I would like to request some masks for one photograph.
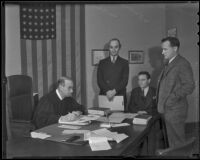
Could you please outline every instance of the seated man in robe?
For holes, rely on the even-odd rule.
[[[58,80],[57,84],[57,88],[56,90],[49,93],[41,98],[38,104],[33,117],[33,121],[37,129],[54,123],[58,123],[59,119],[61,119],[65,121],[71,121],[76,119],[80,115],[85,113],[85,107],[77,103],[75,99],[72,98],[73,88],[73,83],[71,79],[66,77],[62,77]]]
[[[149,86],[151,79],[149,72],[143,71],[139,73],[138,74],[138,81],[139,87],[133,89],[131,93],[130,101],[128,107],[128,112],[135,113],[145,113],[152,114],[156,113],[156,98],[155,100],[156,94],[156,89],[152,87]]]

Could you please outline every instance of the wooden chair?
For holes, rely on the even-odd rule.
[[[191,157],[193,153],[194,148],[196,140],[195,136],[194,138],[193,136],[191,139],[187,141],[183,144],[179,145],[178,146],[165,149],[160,149],[156,151],[156,154],[159,156],[182,156],[180,157],[185,156]]]
[[[13,75],[7,77],[7,102],[8,104],[6,105],[10,123],[9,124],[10,130],[9,132],[12,138],[24,136],[29,136],[31,130],[34,130],[34,126],[32,122],[32,118],[34,110],[34,100],[32,86],[32,78],[26,75]]]

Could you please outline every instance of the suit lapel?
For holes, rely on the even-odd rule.
[[[181,56],[177,55],[174,60],[170,63],[169,64],[165,71],[163,79],[166,75],[167,75],[169,71],[173,68],[179,59],[180,57]]]
[[[153,97],[151,88],[149,86],[149,89],[146,96],[146,106],[147,106],[151,103],[152,97]]]

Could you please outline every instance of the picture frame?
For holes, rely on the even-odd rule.
[[[109,50],[99,49],[92,49],[92,65],[95,66],[99,64],[99,61],[109,56]]]
[[[143,64],[144,62],[144,51],[140,50],[130,50],[129,53],[129,57],[128,57],[130,65],[131,64]]]
[[[177,28],[175,27],[173,28],[171,28],[167,30],[167,36],[170,37],[177,37]]]

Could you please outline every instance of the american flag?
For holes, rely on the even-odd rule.
[[[40,3],[36,5],[32,4],[28,3],[30,4],[22,5],[20,8],[20,21],[21,39],[37,39],[35,40],[44,39],[55,39],[56,37],[56,9],[54,4],[44,3]]]
[[[23,25],[23,18],[20,18],[21,30],[21,58],[22,74],[28,75],[32,77],[33,81],[33,86],[34,92],[38,92],[40,97],[49,92],[52,85],[56,82],[59,77],[64,76],[68,76],[72,78],[74,83],[74,98],[76,98],[78,102],[84,104],[85,102],[85,48],[84,35],[85,31],[84,26],[84,6],[76,4],[77,5],[61,4],[57,4],[54,6],[47,6],[43,5],[38,7],[38,9],[34,4],[31,8],[33,8],[32,13],[36,8],[39,12],[43,6],[43,12],[47,9],[53,9],[54,11],[50,13],[43,13],[44,14],[50,16],[55,15],[55,18],[51,19],[51,21],[48,20],[38,21],[27,19],[26,23],[27,22],[32,22],[32,28],[34,28],[34,22],[42,23],[50,22],[49,23],[55,22],[55,25],[50,27],[45,27],[50,29],[54,28],[56,30],[40,34],[40,35],[44,35],[42,39],[41,36],[35,37],[35,34],[30,33],[26,32],[26,40],[24,36]],[[20,15],[23,16],[23,5],[20,8]],[[38,13],[41,17],[42,13]],[[35,14],[31,15],[35,17]],[[52,35],[56,35],[53,38]],[[29,36],[32,35],[32,38]]]

